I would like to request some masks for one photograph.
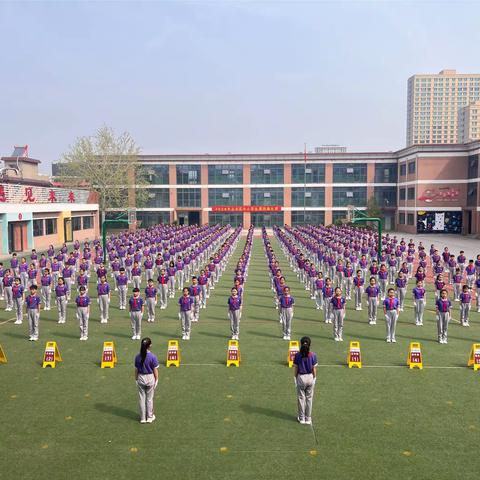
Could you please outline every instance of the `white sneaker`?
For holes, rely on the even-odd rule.
[[[147,420],[143,419],[139,421],[141,422],[139,423],[143,424],[147,423]]]
[[[447,338],[444,338],[443,341],[444,344],[447,344],[448,343]]]
[[[190,335],[186,335],[185,340],[190,340]]]
[[[392,338],[391,341],[392,343],[396,343],[396,339],[394,338]]]
[[[34,341],[38,341],[38,336],[35,336],[31,339]]]
[[[391,339],[389,338],[387,338],[386,341],[387,343],[391,343]]]
[[[282,339],[285,340],[287,339],[286,335],[283,335]]]
[[[297,417],[298,422],[301,424],[305,424],[305,420],[300,418],[301,417]]]
[[[311,419],[312,418],[308,417],[304,420],[304,423],[307,425],[311,425],[312,423]]]
[[[317,306],[316,309],[319,310],[320,308],[321,307]]]
[[[339,340],[338,336],[335,336],[334,339],[334,341],[338,341]]]
[[[343,342],[343,338],[341,335],[339,338],[338,336],[338,341]]]
[[[286,340],[290,341],[291,340],[291,336],[289,335],[287,335],[286,338]]]
[[[22,324],[22,320],[17,320],[13,323],[16,325],[18,325]]]
[[[33,341],[34,340],[34,336],[30,336],[29,339],[29,341]]]
[[[156,418],[154,414],[152,417],[147,419],[146,422],[147,423],[153,423],[153,420],[154,422]]]
[[[136,334],[135,336],[134,334],[131,338],[132,340],[136,340],[137,338]]]
[[[85,336],[84,339],[84,341],[87,341],[88,340],[88,336]]]

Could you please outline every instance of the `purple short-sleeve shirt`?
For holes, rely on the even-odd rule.
[[[138,371],[139,374],[153,374],[154,369],[159,367],[158,359],[154,354],[148,351],[145,360],[146,361],[142,364],[141,354],[138,354],[135,358],[135,367]]]

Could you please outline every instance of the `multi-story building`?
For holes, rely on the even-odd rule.
[[[464,143],[480,139],[480,101],[477,101],[464,107],[462,107],[459,113],[459,142]]]
[[[460,135],[461,110],[465,107],[480,100],[480,74],[459,74],[454,70],[443,70],[437,74],[420,74],[414,75],[408,79],[407,116],[407,146],[418,144],[452,144],[470,140]]]

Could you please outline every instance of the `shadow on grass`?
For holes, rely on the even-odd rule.
[[[131,338],[131,335],[117,332],[109,332],[109,335],[113,337],[127,338]]]
[[[79,338],[79,335],[64,333],[54,332],[52,335],[52,336],[56,336],[64,338],[68,338],[77,339]]]
[[[11,332],[7,332],[3,335],[17,338],[25,339],[27,338],[25,334],[15,333]]]
[[[230,337],[224,333],[215,333],[203,331],[197,333],[200,335],[227,339]]]
[[[244,412],[248,414],[268,416],[268,417],[275,418],[282,420],[286,420],[294,422],[297,422],[297,417],[284,411],[278,410],[273,409],[265,407],[261,407],[247,404],[243,404],[239,406]]]
[[[134,421],[139,421],[139,417],[138,412],[127,409],[113,405],[108,405],[104,403],[96,403],[95,408],[99,411],[103,413],[107,413],[115,416],[125,418]]]
[[[281,335],[279,334],[264,333],[264,332],[250,330],[245,333],[247,333],[255,336],[259,336],[271,338],[281,339]]]

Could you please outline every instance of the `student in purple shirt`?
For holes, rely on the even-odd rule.
[[[342,295],[342,291],[340,287],[336,287],[334,295],[330,301],[332,306],[333,320],[333,333],[335,341],[343,341],[343,328],[345,313],[345,308],[346,300]]]
[[[463,285],[462,292],[459,297],[460,303],[460,317],[461,325],[467,327],[469,326],[469,315],[471,307],[472,295],[468,285]]]
[[[149,351],[152,343],[150,338],[146,337],[141,342],[141,347],[140,352],[135,358],[135,378],[138,389],[139,397],[140,423],[151,423],[155,420],[154,409],[154,393],[158,383],[158,371],[159,363],[157,357]]]
[[[414,303],[415,317],[415,322],[417,326],[423,326],[423,318],[425,307],[426,301],[425,294],[426,296],[426,291],[423,285],[423,280],[417,280],[416,285],[412,290]]]
[[[237,290],[234,286],[231,290],[231,296],[229,297],[227,302],[228,306],[228,316],[230,321],[232,340],[239,340],[239,326],[241,313],[242,303],[241,298],[238,294]]]
[[[21,283],[20,278],[16,277],[14,281],[12,288],[13,303],[15,308],[16,318],[15,325],[22,324],[23,320],[23,311],[24,297],[25,289]]]
[[[132,332],[132,340],[140,339],[141,333],[141,325],[144,309],[144,300],[140,296],[140,292],[139,288],[133,288],[133,296],[129,300],[129,306],[131,322]]]
[[[396,324],[398,319],[399,313],[399,300],[395,295],[395,291],[393,288],[389,288],[387,298],[383,302],[383,306],[385,317],[386,324],[387,338],[386,339],[387,343],[396,343],[395,334],[396,328]]]
[[[153,278],[150,278],[145,289],[145,300],[147,308],[147,322],[155,322],[155,308],[157,304],[157,289],[154,285]]]
[[[37,341],[39,334],[39,324],[40,310],[41,298],[37,294],[37,286],[33,284],[30,288],[30,295],[27,296],[25,300],[27,312],[27,317],[29,325],[29,341]]]
[[[179,313],[179,317],[181,321],[182,333],[182,340],[190,340],[191,327],[192,315],[192,309],[194,302],[193,298],[190,295],[190,291],[188,287],[183,288],[183,293],[178,302],[180,310]]]
[[[380,288],[377,286],[375,277],[371,276],[370,279],[369,284],[365,290],[368,300],[368,317],[370,325],[375,325],[377,320],[377,313],[378,299],[380,292]]]
[[[86,291],[86,287],[82,285],[79,290],[79,294],[76,298],[75,302],[77,307],[77,318],[79,322],[80,332],[80,340],[84,341],[88,340],[88,326],[90,311],[90,307],[91,301]]]
[[[41,282],[41,290],[42,298],[44,305],[44,309],[48,311],[51,309],[51,288],[52,278],[49,269],[45,268],[41,277],[40,284]]]
[[[438,343],[444,344],[448,343],[447,340],[448,323],[449,323],[451,316],[451,303],[448,297],[448,293],[446,289],[442,288],[440,292],[440,297],[436,301],[437,326],[438,330]]]
[[[280,313],[280,317],[282,321],[283,329],[283,340],[291,340],[291,333],[292,323],[294,311],[293,309],[295,302],[294,298],[290,294],[290,289],[286,285],[283,289],[283,294],[279,297]]]
[[[395,286],[396,286],[399,303],[399,311],[404,311],[404,303],[406,295],[407,287],[407,279],[405,275],[402,271],[398,271],[398,276],[395,281]]]
[[[67,303],[68,303],[67,295],[69,290],[64,281],[63,277],[59,277],[57,286],[55,288],[56,300],[58,312],[58,323],[62,324],[66,323]]]
[[[298,420],[301,424],[306,424],[310,425],[312,421],[311,417],[312,411],[314,388],[316,381],[317,367],[318,363],[316,354],[310,351],[311,341],[309,337],[302,337],[300,341],[300,351],[295,355],[294,362],[294,381],[297,392]]]
[[[106,276],[100,276],[100,283],[97,285],[98,301],[100,313],[100,323],[108,323],[109,315],[109,307],[111,296],[110,287],[106,280]]]

